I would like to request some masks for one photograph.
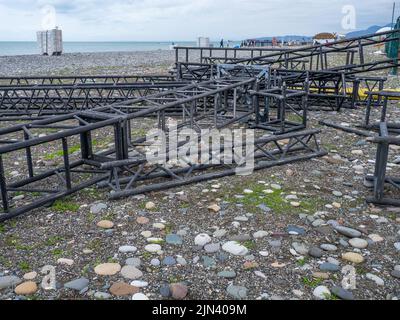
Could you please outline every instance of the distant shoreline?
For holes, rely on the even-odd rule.
[[[65,41],[63,44],[63,52],[67,54],[78,53],[101,53],[130,52],[153,51],[163,50],[167,51],[170,50],[171,45],[180,46],[195,46],[198,44],[194,41],[181,41],[159,42],[139,42],[137,41],[127,42],[71,42]],[[19,56],[40,54],[38,46],[36,42],[32,41],[15,42],[11,41],[0,41],[0,56]],[[212,41],[211,44],[219,47],[219,41],[217,42]],[[230,42],[232,47],[233,46],[241,43],[239,42]]]
[[[43,56],[39,54],[27,55],[0,56],[0,76],[17,76],[66,75],[87,75],[128,74],[126,75],[138,74],[161,73],[166,74],[175,61],[175,51],[171,50],[154,50],[152,51],[110,52],[99,52],[67,53],[60,56]]]

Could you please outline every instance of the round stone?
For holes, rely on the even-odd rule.
[[[391,273],[391,277],[392,276],[395,278],[400,279],[400,270],[395,270],[397,269],[393,270]]]
[[[139,289],[136,287],[130,285],[123,282],[116,282],[118,283],[114,283],[110,288],[110,293],[115,296],[124,296],[131,295],[135,294],[139,292]]]
[[[149,285],[148,282],[144,281],[134,280],[136,281],[132,281],[130,284],[135,287],[142,288],[147,287]]]
[[[354,298],[353,293],[338,286],[334,286],[332,289],[332,293],[338,297],[343,300],[354,300]]]
[[[338,232],[350,238],[358,238],[363,234],[357,230],[351,228],[340,226],[334,226],[334,229]]]
[[[377,234],[370,234],[368,237],[374,242],[378,243],[384,241],[384,238],[381,236]]]
[[[176,260],[177,260],[177,264],[182,265],[180,266],[185,266],[187,265],[187,261],[182,257],[180,257],[178,256]]]
[[[367,273],[365,277],[370,280],[374,282],[379,286],[384,286],[384,280],[381,278],[373,274],[369,273]]]
[[[152,232],[150,231],[145,231],[141,232],[141,235],[145,238],[150,238],[152,236]]]
[[[94,214],[98,214],[103,211],[107,209],[108,208],[106,204],[102,203],[98,203],[93,205],[92,205],[90,209],[90,212]]]
[[[161,263],[159,259],[152,259],[150,263],[151,265],[157,267],[158,265],[159,267]]]
[[[146,245],[145,248],[146,251],[151,253],[155,253],[159,252],[162,248],[160,245],[156,244],[148,244],[150,245]]]
[[[208,206],[208,210],[213,211],[211,212],[218,213],[221,209],[221,207],[219,205],[215,204]]]
[[[119,247],[119,252],[122,253],[134,253],[138,250],[137,249],[135,246],[131,246],[125,245],[127,246],[123,246]]]
[[[114,227],[114,223],[111,221],[107,220],[103,220],[99,222],[98,221],[97,225],[99,228],[104,229],[112,229]]]
[[[31,295],[37,292],[38,288],[37,284],[36,283],[32,281],[28,281],[18,285],[15,289],[15,293],[18,295]]]
[[[224,237],[227,233],[227,231],[223,229],[220,229],[216,230],[213,234],[214,237],[216,238],[220,238]]]
[[[170,234],[166,236],[166,241],[168,244],[175,245],[182,245],[183,242],[181,237],[178,235],[174,234]]]
[[[328,273],[322,272],[315,272],[312,274],[313,278],[317,279],[321,279],[326,280],[330,278],[328,277],[330,277]]]
[[[269,252],[267,251],[260,251],[259,254],[263,257],[268,257],[269,256]]]
[[[333,272],[337,272],[341,269],[340,268],[338,265],[331,263],[326,262],[320,265],[320,270],[322,271]]]
[[[280,185],[276,184],[271,184],[271,188],[275,190],[281,190],[282,188]]]
[[[144,275],[143,274],[140,270],[133,266],[127,265],[128,266],[124,266],[121,270],[121,275],[125,278],[131,280],[135,280],[140,278]]]
[[[316,247],[311,247],[308,253],[311,256],[317,258],[319,258],[323,256],[324,252],[320,249]]]
[[[157,229],[161,230],[165,229],[165,225],[162,223],[154,223],[153,226],[156,230]]]
[[[155,203],[151,202],[147,202],[145,206],[146,210],[154,210],[156,207]]]
[[[169,297],[171,296],[171,292],[170,287],[168,284],[163,284],[162,286],[161,284],[160,290],[159,290],[162,297]]]
[[[175,258],[171,256],[168,256],[164,258],[162,262],[162,264],[167,266],[171,266],[176,264],[176,262]]]
[[[61,258],[57,260],[58,265],[59,264],[71,266],[74,264],[74,260],[70,259]]]
[[[132,296],[132,300],[137,301],[145,301],[150,299],[144,294],[142,293],[137,293]]]
[[[181,283],[170,284],[170,289],[172,297],[177,300],[182,300],[187,296],[188,292],[188,288],[185,284]]]
[[[68,289],[74,290],[80,292],[88,287],[89,283],[89,281],[87,278],[81,277],[83,278],[78,278],[70,281],[66,283],[64,283],[64,287]]]
[[[342,192],[338,191],[334,191],[332,192],[334,196],[338,197],[342,197],[343,196]]]
[[[322,249],[326,251],[331,252],[337,251],[338,248],[334,245],[330,244],[323,244],[319,247]]]
[[[236,277],[236,273],[234,271],[226,270],[224,271],[222,271],[217,274],[218,276],[219,277],[228,279],[232,279]]]
[[[151,221],[147,218],[145,217],[138,217],[136,221],[137,223],[142,225],[147,224]]]
[[[222,246],[222,248],[223,250],[233,255],[238,256],[244,256],[248,254],[248,249],[242,245],[235,241],[230,241],[226,243]]]
[[[358,238],[353,238],[349,240],[350,245],[354,247],[354,248],[363,249],[367,248],[368,246],[368,242],[366,240]]]
[[[314,289],[313,293],[314,297],[315,297],[320,300],[324,300],[328,299],[331,295],[331,293],[327,287],[323,286],[318,286],[318,287]]]
[[[209,244],[208,244],[204,246],[204,250],[208,253],[214,253],[219,251],[221,247],[219,243],[211,243]]]
[[[106,263],[96,266],[94,270],[96,274],[103,276],[112,276],[116,274],[121,271],[121,266],[117,263]]]
[[[292,235],[304,235],[306,234],[306,230],[303,228],[297,226],[291,225],[290,224],[287,228],[287,232]]]
[[[207,234],[200,234],[196,236],[194,241],[196,246],[204,247],[204,246],[212,241],[210,236]]]
[[[348,252],[342,255],[342,259],[343,259],[350,262],[357,264],[363,263],[364,261],[364,259],[360,254],[352,252]]]
[[[270,189],[267,189],[262,191],[266,194],[273,194],[274,192],[274,191]]]
[[[306,244],[302,243],[295,242],[293,243],[292,244],[293,249],[294,248],[296,252],[302,255],[307,255],[309,251],[309,247]]]
[[[94,295],[95,298],[101,300],[106,300],[111,298],[111,295],[107,293],[103,292],[96,292]]]
[[[33,271],[34,272],[31,272],[24,274],[23,278],[25,279],[23,280],[29,280],[27,281],[34,280],[37,276],[37,272]]]
[[[267,237],[270,234],[266,231],[258,231],[254,233],[253,236],[255,239],[259,239]]]
[[[228,295],[229,295],[235,299],[239,300],[244,299],[247,297],[248,288],[241,286],[230,285],[229,287],[228,285],[227,291]]]

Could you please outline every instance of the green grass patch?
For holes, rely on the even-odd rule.
[[[80,207],[80,205],[74,202],[66,200],[58,200],[53,204],[52,209],[55,210],[57,212],[65,213],[66,212],[74,212],[74,213],[78,211]]]
[[[11,261],[6,259],[5,257],[1,256],[0,257],[0,266],[1,264],[4,268],[8,268],[10,269],[14,266],[13,265]]]
[[[150,244],[157,244],[161,245],[165,243],[165,240],[160,240],[162,239],[159,240],[149,241]]]
[[[302,283],[306,286],[313,288],[315,288],[319,286],[323,281],[323,279],[317,278],[310,279],[307,277],[303,277],[302,279]]]
[[[171,234],[173,231],[173,225],[171,224],[166,224],[164,230],[165,234]]]
[[[287,202],[286,202],[282,196],[282,190],[275,190],[272,194],[267,194],[263,191],[268,188],[263,185],[258,184],[254,185],[244,187],[250,189],[254,192],[250,194],[245,194],[243,198],[240,199],[235,197],[232,202],[241,203],[245,208],[247,210],[251,212],[258,212],[262,210],[258,207],[263,204],[267,206],[272,209],[276,213],[281,213],[290,211],[293,207]],[[236,190],[235,194],[241,194],[244,188]]]
[[[325,299],[328,300],[335,301],[340,300],[339,297],[335,296],[337,295],[331,294],[324,294]]]
[[[306,265],[306,264],[308,260],[307,258],[303,258],[298,260],[297,259],[297,264],[302,267],[305,265]]]
[[[20,262],[18,266],[20,270],[24,272],[28,272],[31,271],[31,267],[28,262],[24,261],[22,262]]]
[[[177,275],[175,276],[169,276],[168,278],[168,282],[171,284],[178,283],[182,282],[183,278]]]
[[[361,266],[357,266],[359,267],[356,267],[356,273],[359,275],[364,275],[368,273],[368,270]]]
[[[112,257],[108,258],[107,262],[110,263],[118,263],[120,262],[116,259]]]
[[[88,249],[93,250],[91,251],[97,252],[101,250],[103,246],[103,244],[101,240],[96,238],[96,239],[91,240],[88,244]]]
[[[290,113],[286,115],[286,120],[289,121],[297,123],[301,123],[303,122],[303,118],[302,117],[298,115],[293,113]]]
[[[285,213],[314,212],[324,207],[324,203],[323,199],[308,197],[299,197],[299,199],[294,201],[300,203],[300,207],[295,207],[290,204],[291,201],[286,200],[285,197],[291,193],[287,190],[282,189],[280,190],[273,190],[273,193],[268,194],[263,191],[270,188],[262,184],[253,183],[249,185],[242,185],[237,187],[226,196],[224,200],[238,204],[242,204],[247,211],[255,213],[263,212],[259,206],[264,205],[272,209],[274,213],[280,214]],[[242,198],[237,198],[232,195],[243,194],[243,189],[249,189],[254,192],[250,194],[244,194]]]
[[[245,247],[250,250],[252,250],[256,248],[256,244],[255,242],[251,240],[246,240],[248,241],[245,241],[241,244]]]
[[[53,251],[52,249],[51,255],[52,253],[53,257],[57,259],[63,256],[63,252],[64,253],[62,249],[54,249]]]
[[[141,254],[142,258],[147,259],[153,258],[151,257],[153,256],[152,253],[145,251],[147,252],[143,252],[142,256]]]
[[[52,236],[48,238],[47,238],[44,243],[47,246],[54,246],[58,244],[65,239],[61,238],[63,237],[57,236]]]
[[[54,160],[58,158],[62,158],[64,154],[64,151],[61,149],[49,154],[45,155],[44,159],[48,161],[50,161]],[[80,144],[76,144],[68,147],[68,155],[74,154],[75,153],[81,150],[81,146]],[[93,147],[97,146],[101,144],[101,142],[97,140],[92,140],[92,145]]]
[[[13,247],[18,250],[25,251],[30,251],[34,249],[35,247],[33,246],[22,244],[20,239],[16,236],[14,235],[12,235],[5,238],[4,242],[7,247]]]

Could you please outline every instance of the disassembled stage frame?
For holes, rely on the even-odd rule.
[[[90,186],[106,187],[111,189],[109,198],[113,199],[180,186],[234,174],[243,169],[244,163],[197,163],[189,159],[179,163],[150,163],[145,155],[149,145],[144,133],[137,125],[148,122],[150,126],[166,132],[166,140],[170,141],[172,135],[190,129],[200,134],[197,144],[203,143],[203,130],[246,127],[254,130],[254,151],[246,154],[246,146],[233,144],[198,155],[207,159],[223,159],[227,151],[244,153],[254,160],[254,169],[258,170],[326,155],[319,145],[318,135],[321,131],[307,129],[308,110],[335,111],[367,104],[367,108],[385,106],[387,100],[383,94],[376,95],[376,88],[382,91],[385,78],[365,77],[364,72],[398,67],[397,59],[378,58],[368,62],[365,47],[399,41],[399,29],[376,35],[370,35],[329,44],[293,49],[229,49],[177,47],[175,71],[170,75],[156,76],[30,77],[0,77],[0,121],[22,121],[17,124],[0,128],[0,157],[1,221],[26,213]],[[377,169],[375,181],[380,193],[375,197],[382,202],[382,173]],[[177,152],[184,152],[192,141],[182,140],[177,143]],[[106,129],[110,133],[106,144],[99,142],[97,136]],[[360,94],[360,88],[374,92],[367,98]],[[385,152],[379,152],[382,169],[385,161]],[[176,123],[175,131],[169,131],[171,119]]]

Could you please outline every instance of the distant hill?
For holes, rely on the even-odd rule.
[[[369,27],[368,29],[351,32],[346,35],[346,38],[352,38],[361,37],[369,34],[373,34],[377,32],[380,29],[384,27],[391,27],[392,25],[391,23],[384,26],[380,26],[376,25]]]
[[[279,42],[284,41],[284,42],[293,41],[312,41],[313,37],[311,36],[293,35],[286,35],[284,36],[268,37],[252,38],[247,40],[255,40],[264,41],[268,40],[270,41],[274,38],[276,38]],[[390,22],[389,24],[382,26],[375,25],[363,30],[354,31],[347,34],[346,33],[346,38],[354,38],[376,33],[378,30],[384,27],[391,27],[392,25]]]
[[[281,42],[282,41],[286,42],[291,41],[304,41],[302,40],[311,41],[312,39],[313,38],[309,36],[293,35],[288,35],[284,36],[268,37],[255,38],[250,40],[261,40],[259,41],[271,40],[274,38]]]

